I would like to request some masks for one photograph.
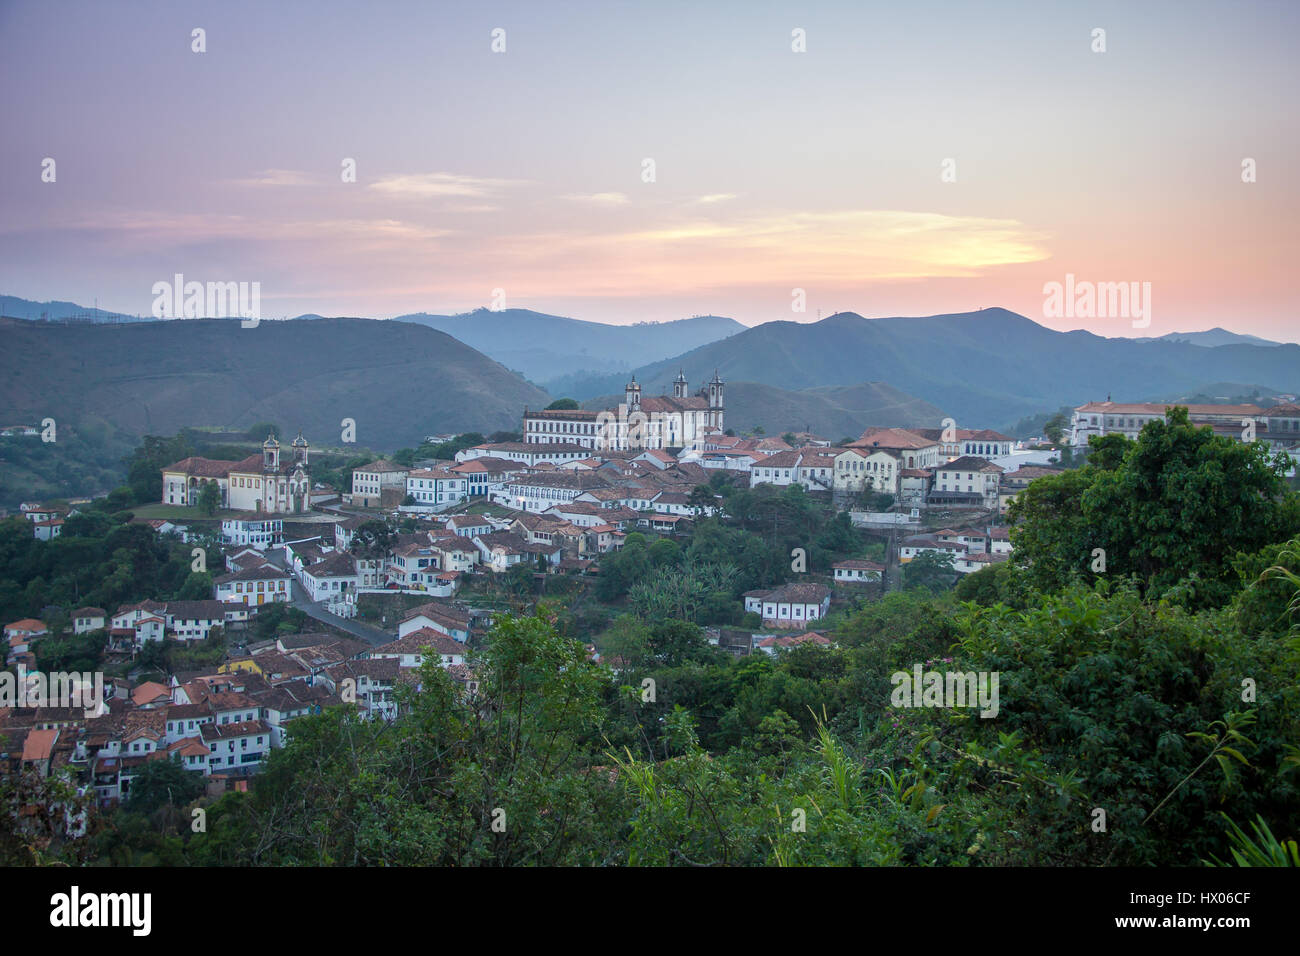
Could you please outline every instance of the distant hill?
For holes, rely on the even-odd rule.
[[[1143,342],[1098,336],[1085,331],[1057,332],[1003,308],[934,316],[867,319],[853,313],[840,313],[814,323],[770,322],[672,358],[639,367],[635,375],[649,393],[667,389],[680,367],[694,384],[718,369],[726,381],[757,382],[791,390],[852,385],[867,380],[885,381],[906,393],[948,410],[961,427],[1005,427],[1023,417],[1112,395],[1116,401],[1137,401],[1154,394],[1191,392],[1212,381],[1273,382],[1293,393],[1300,384],[1300,345],[1227,345],[1211,349],[1179,342]]]
[[[60,322],[74,321],[91,323],[148,321],[151,317],[141,317],[105,311],[94,307],[83,306],[76,303],[56,300],[41,302],[14,296],[0,295],[0,317],[10,317],[36,321],[42,320]]]
[[[1258,385],[1254,385],[1226,382],[1216,382],[1182,392],[1161,394],[1150,397],[1146,400],[1161,402],[1182,402],[1190,404],[1260,404],[1266,407],[1274,403],[1272,399],[1287,394],[1294,394],[1291,390]]]
[[[1144,342],[1164,341],[1169,342],[1180,342],[1205,347],[1217,347],[1225,345],[1246,344],[1265,346],[1274,346],[1283,344],[1251,335],[1232,332],[1219,327],[1197,332],[1171,332],[1159,337],[1135,338],[1131,341]]]
[[[725,391],[725,424],[741,432],[760,424],[768,435],[778,435],[786,431],[810,431],[834,442],[845,436],[856,437],[870,425],[903,425],[917,427],[939,427],[945,414],[939,408],[904,393],[884,382],[869,382],[856,385],[792,391],[754,382],[728,382]],[[582,402],[583,407],[598,409],[615,406],[624,400],[624,393],[618,392]]]
[[[0,405],[14,424],[36,422],[48,416],[63,424],[97,417],[136,435],[173,433],[182,426],[212,425],[246,429],[259,421],[275,421],[319,444],[339,444],[342,418],[355,419],[358,445],[384,449],[417,445],[426,434],[465,430],[517,430],[523,406],[544,407],[550,396],[475,350],[446,334],[413,324],[349,318],[330,318],[307,321],[265,321],[247,330],[234,320],[214,319],[142,322],[125,325],[76,325],[0,320]]]
[[[746,327],[732,319],[716,316],[701,316],[667,322],[621,326],[561,317],[523,309],[490,310],[483,308],[467,314],[449,316],[420,313],[398,316],[395,321],[416,323],[443,331],[542,385],[570,373],[629,370],[643,364],[685,352],[743,331]]]

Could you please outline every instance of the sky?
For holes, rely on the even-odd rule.
[[[518,307],[603,322],[661,321],[714,313],[751,325],[774,320],[809,322],[841,310],[874,317],[1009,308],[1054,329],[1148,336],[1218,327],[1284,341],[1299,337],[1293,277],[1300,248],[1300,111],[1296,110],[1300,3],[1292,2],[687,2],[176,2],[1,2],[0,293],[150,315],[158,282],[259,282],[262,316],[457,313],[480,307]],[[1053,314],[1048,284],[1136,283],[1130,308]]]

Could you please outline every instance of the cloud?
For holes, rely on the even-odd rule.
[[[426,173],[390,176],[369,184],[367,188],[393,197],[422,199],[446,197],[473,198],[493,197],[506,187],[522,184],[523,181],[474,177],[447,173]]]
[[[736,194],[728,193],[718,193],[714,194],[708,194],[697,198],[694,202],[698,204],[712,204],[729,201],[737,198]]]
[[[261,186],[297,186],[312,185],[316,183],[315,178],[303,171],[280,169],[269,169],[260,171],[250,178],[238,179],[231,181],[238,185]]]
[[[566,200],[581,202],[596,205],[614,207],[628,204],[630,201],[626,194],[619,192],[602,192],[590,194],[570,194],[560,197]]]

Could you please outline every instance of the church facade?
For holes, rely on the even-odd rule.
[[[525,411],[523,418],[523,442],[547,444],[565,441],[598,451],[660,450],[686,447],[710,434],[720,434],[725,430],[724,383],[715,369],[714,377],[692,395],[684,371],[679,371],[671,395],[643,397],[634,376],[625,387],[625,400],[612,410],[559,410]]]
[[[286,457],[278,440],[271,434],[263,444],[261,452],[237,462],[216,460],[193,456],[162,469],[163,487],[161,501],[165,504],[197,506],[204,483],[215,482],[220,490],[220,508],[252,513],[287,514],[303,513],[310,510],[310,468],[308,443],[300,431],[289,447],[289,453]]]

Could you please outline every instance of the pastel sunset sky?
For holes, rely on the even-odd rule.
[[[453,313],[488,305],[499,287],[509,306],[617,323],[715,313],[752,325],[852,310],[867,316],[922,315],[1003,306],[1055,328],[1131,336],[1221,327],[1280,340],[1297,340],[1295,263],[1300,256],[1300,112],[1297,108],[1300,2],[1089,2],[520,2],[0,2],[2,135],[0,144],[0,293],[148,314],[158,280],[259,281],[264,316]],[[1128,319],[1044,318],[1044,285],[1070,274],[1080,281],[1151,283],[1151,328],[1135,333]],[[792,289],[806,291],[806,312],[792,312]],[[205,30],[206,53],[192,52],[194,28]],[[56,182],[42,182],[44,159],[56,160]],[[1254,159],[1257,182],[1243,182],[1243,160]],[[792,50],[794,30],[806,31],[806,53]],[[493,52],[493,29],[504,29],[505,52]],[[1093,29],[1105,29],[1105,52],[1094,52]],[[355,160],[356,182],[343,182],[344,160]]]

